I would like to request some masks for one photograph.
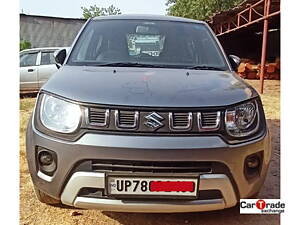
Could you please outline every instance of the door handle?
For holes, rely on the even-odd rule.
[[[33,69],[28,69],[28,72],[33,72],[35,70]]]

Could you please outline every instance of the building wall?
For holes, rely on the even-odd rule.
[[[28,41],[31,43],[32,48],[43,47],[67,47],[71,45],[74,39],[81,28],[86,21],[85,19],[58,18],[58,17],[35,16],[20,14],[20,39]]]

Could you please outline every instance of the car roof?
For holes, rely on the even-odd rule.
[[[112,20],[114,19],[119,20],[123,19],[124,20],[156,20],[167,21],[182,22],[197,23],[206,24],[206,22],[197,20],[180,17],[170,16],[157,15],[147,14],[120,14],[122,15],[104,16],[94,17],[93,20]]]
[[[42,47],[40,48],[36,48],[26,49],[20,52],[20,53],[27,52],[32,52],[44,50],[54,50],[66,48],[65,49],[71,48],[69,47]]]

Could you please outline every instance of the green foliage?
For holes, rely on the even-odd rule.
[[[223,11],[225,11],[240,4],[244,0],[167,0],[166,4],[168,7],[167,11],[169,15],[183,17],[190,18],[198,20],[207,20],[213,15],[218,12]]]
[[[31,48],[31,43],[30,42],[25,40],[21,40],[20,43],[20,51]]]
[[[118,15],[122,13],[121,12],[120,9],[115,7],[116,6],[111,5],[107,8],[103,8],[105,7],[99,8],[98,6],[94,5],[95,6],[90,6],[89,8],[83,7],[80,8],[83,10],[83,17],[86,19],[98,16]]]

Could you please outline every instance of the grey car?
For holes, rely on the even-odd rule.
[[[175,17],[147,15],[119,15],[117,16],[97,17],[87,21],[75,40],[69,54],[64,49],[55,54],[55,59],[60,68],[40,90],[34,111],[27,128],[26,147],[29,169],[38,199],[42,202],[49,204],[59,203],[80,208],[97,209],[108,211],[139,212],[188,212],[217,210],[235,206],[241,198],[249,198],[257,195],[264,182],[271,156],[270,137],[261,101],[258,93],[234,73],[240,62],[239,57],[226,55],[214,34],[205,22]]]

